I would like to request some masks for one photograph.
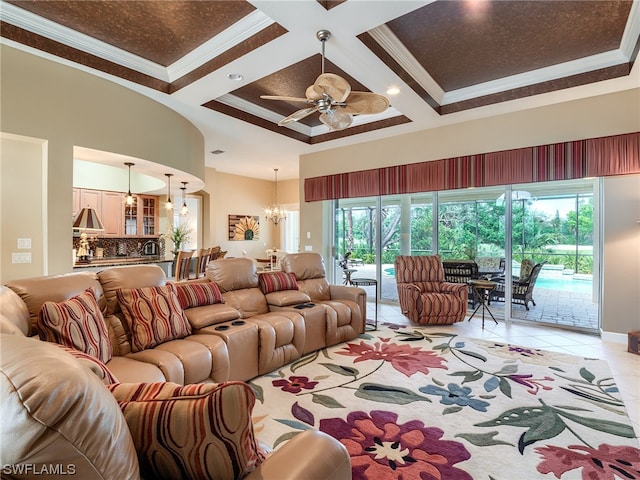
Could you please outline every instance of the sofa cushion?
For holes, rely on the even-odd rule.
[[[46,301],[61,302],[80,294],[92,286],[94,290],[103,314],[106,314],[106,302],[101,285],[95,272],[78,272],[68,274],[20,279],[7,282],[6,286],[13,290],[20,297],[27,307],[31,321],[31,330],[30,335],[36,333],[39,313],[42,306]]]
[[[265,294],[287,290],[298,290],[298,286],[296,278],[293,273],[281,272],[272,272],[270,273],[263,273],[258,276],[260,289]]]
[[[210,305],[218,303],[224,303],[221,293],[217,285],[213,282],[208,282],[204,283],[177,283],[175,284],[177,291],[178,299],[183,309]]]
[[[31,475],[7,475],[7,478],[58,478],[139,480],[138,459],[126,421],[115,399],[95,375],[82,366],[75,358],[50,343],[17,335],[0,335],[0,349],[3,353],[0,368],[0,410],[2,414],[0,425],[0,448],[3,466],[24,467],[30,465],[40,469],[50,465],[60,467],[58,475],[37,475],[31,470]]]
[[[307,303],[311,301],[311,298],[304,292],[297,290],[285,290],[283,291],[272,292],[265,295],[268,304],[274,306],[280,307]]]
[[[143,477],[162,479],[186,478],[241,479],[263,461],[264,455],[258,446],[253,431],[251,414],[255,401],[255,394],[247,384],[240,382],[229,382],[218,384],[198,384],[183,386],[171,383],[127,384],[110,385],[109,388],[117,400],[128,424],[139,458]]]
[[[185,314],[191,325],[194,331],[212,325],[241,318],[241,312],[234,308],[230,305],[223,303],[221,304],[210,305],[199,307],[194,307],[185,310]]]
[[[97,359],[78,350],[63,345],[55,344],[57,346],[73,356],[82,364],[91,370],[103,383],[108,384],[118,383],[118,379],[113,374],[104,363]]]
[[[206,276],[210,281],[214,281],[220,288],[223,293],[235,290],[251,288],[258,288],[258,276],[255,265],[251,259],[242,257],[225,259],[223,258],[210,262],[207,266]]]
[[[175,284],[169,284],[164,286],[129,289],[120,289],[116,292],[119,303],[131,331],[132,343],[132,351],[137,352],[148,349],[167,341],[183,338],[191,334],[191,327],[178,300]]]
[[[60,303],[48,301],[42,305],[38,319],[38,327],[39,335],[42,340],[59,344],[76,349],[99,360],[104,363],[108,362],[112,356],[112,347],[106,324],[97,301],[95,293],[92,287],[80,294]]]

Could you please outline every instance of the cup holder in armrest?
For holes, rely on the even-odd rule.
[[[220,326],[216,326],[215,329],[217,331],[224,331],[229,329],[231,327],[228,325],[218,325]]]
[[[236,326],[246,325],[244,324],[247,323],[243,320],[236,320],[231,322],[231,325]]]

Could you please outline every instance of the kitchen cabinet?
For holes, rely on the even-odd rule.
[[[80,189],[76,188],[73,188],[72,207],[72,216],[74,221],[80,210]]]
[[[90,207],[94,209],[97,213],[100,219],[102,220],[102,192],[97,190],[81,189],[80,192],[80,208]]]
[[[120,237],[123,235],[124,225],[124,194],[119,192],[102,191],[102,212],[101,219],[105,230],[102,232],[102,236],[107,237]]]
[[[126,206],[124,217],[125,235],[143,237],[157,237],[159,234],[158,223],[159,225],[159,199],[157,196],[145,195],[134,195],[134,204],[131,206]]]
[[[89,206],[95,210],[106,229],[97,236],[102,237],[159,237],[159,197],[151,195],[134,195],[134,204],[129,206],[125,204],[125,194],[120,192],[105,191],[79,188],[73,188],[73,213],[74,219],[81,208]]]

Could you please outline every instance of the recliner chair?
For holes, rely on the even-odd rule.
[[[288,254],[281,259],[281,271],[294,273],[300,290],[308,295],[313,303],[324,303],[331,308],[330,313],[335,312],[335,315],[329,315],[328,320],[326,344],[331,345],[350,340],[364,332],[366,317],[366,291],[357,287],[341,285],[330,285],[327,280],[323,257],[317,253],[302,253]]]
[[[446,282],[442,261],[440,255],[430,256],[397,256],[394,263],[397,286],[402,313],[412,321],[419,324],[451,324],[465,320],[468,297],[468,288],[466,284]]]

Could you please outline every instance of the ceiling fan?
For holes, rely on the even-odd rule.
[[[339,130],[349,127],[353,120],[353,115],[375,114],[384,112],[388,108],[389,103],[386,97],[375,93],[351,91],[351,86],[345,79],[335,74],[324,72],[325,54],[325,42],[330,38],[331,34],[328,30],[319,30],[316,35],[322,44],[322,72],[313,84],[306,89],[305,98],[282,96],[261,95],[263,99],[305,103],[311,106],[298,110],[280,121],[278,125],[283,126],[300,120],[316,112],[320,112],[319,120],[333,130]]]

